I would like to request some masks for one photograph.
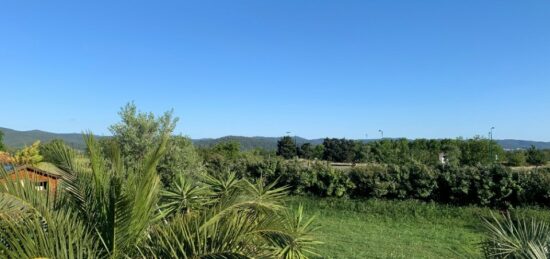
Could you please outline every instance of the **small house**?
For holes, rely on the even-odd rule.
[[[61,175],[56,173],[50,172],[30,166],[20,166],[18,167],[10,168],[5,177],[13,181],[19,181],[23,184],[27,182],[33,184],[37,190],[48,191],[51,195],[55,196],[57,192],[57,188],[60,180],[62,177]],[[0,179],[0,183],[6,180],[4,179]]]

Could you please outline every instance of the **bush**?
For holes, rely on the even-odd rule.
[[[531,146],[527,151],[527,161],[530,165],[539,166],[544,165],[546,162],[546,157],[544,153],[544,152],[539,149],[537,149],[533,146]]]
[[[520,173],[519,183],[523,190],[522,194],[520,198],[519,202],[523,204],[535,204],[550,205],[550,172],[549,167],[545,169],[538,169],[531,171]]]
[[[508,207],[517,201],[517,199],[521,192],[521,188],[518,183],[517,174],[515,174],[508,168],[496,165],[498,166],[479,167],[479,173],[474,178],[474,191],[476,192],[477,204],[484,205],[489,205],[497,207]]]
[[[306,164],[297,160],[290,163],[279,163],[279,167],[276,171],[276,175],[280,178],[281,183],[290,186],[292,192],[296,194],[311,194],[322,197],[333,196],[337,197],[348,196],[355,186],[348,175],[348,173],[337,170],[328,165],[318,162]]]
[[[493,166],[459,167],[443,167],[439,168],[439,177],[438,181],[439,185],[437,197],[437,201],[462,205],[471,204],[484,205],[498,207],[508,207],[514,204],[519,204],[521,194],[523,193],[523,188],[520,184],[520,174],[513,172],[508,168],[498,165]]]
[[[431,199],[432,195],[437,189],[437,179],[435,171],[427,166],[419,163],[406,164],[408,165],[403,166],[403,171],[407,173],[408,179],[403,183],[406,187],[408,197],[420,199]]]
[[[473,179],[479,172],[476,167],[466,166],[462,167],[454,166],[444,166],[439,169],[438,185],[437,200],[447,203],[463,205],[473,203]]]
[[[288,186],[290,193],[298,195],[311,195],[321,197],[342,197],[365,198],[398,199],[413,199],[458,205],[478,205],[502,208],[526,204],[550,206],[550,169],[540,168],[529,171],[513,171],[509,168],[499,165],[481,165],[471,166],[441,165],[433,167],[417,162],[408,162],[402,165],[386,165],[374,164],[355,166],[348,169],[336,169],[324,162],[315,162],[299,160],[287,160],[277,157],[266,158],[253,155],[243,155],[235,160],[227,160],[220,156],[221,163],[212,161],[206,163],[209,170],[219,170],[226,168],[221,172],[234,171],[240,176],[252,179],[263,177],[270,181],[278,181],[278,186]]]
[[[524,151],[510,151],[506,153],[507,161],[508,165],[511,166],[516,166],[516,167],[520,166],[524,166],[526,163],[526,155]]]
[[[351,194],[355,197],[375,197],[379,198],[387,196],[391,192],[392,194],[395,189],[394,181],[391,176],[388,172],[388,168],[386,166],[376,165],[368,165],[370,166],[353,167],[349,174],[351,181],[355,184],[355,188]]]

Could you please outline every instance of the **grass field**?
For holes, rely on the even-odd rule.
[[[325,258],[478,258],[482,256],[479,244],[482,240],[483,236],[480,217],[491,215],[491,210],[486,208],[470,207],[457,207],[440,205],[415,201],[385,201],[377,200],[359,201],[340,199],[331,199],[300,197],[292,197],[291,202],[292,207],[302,203],[308,215],[316,215],[318,223],[321,227],[317,237],[325,244],[318,246],[318,252]],[[515,210],[514,213],[541,218],[550,219],[550,212],[541,209],[528,208]]]

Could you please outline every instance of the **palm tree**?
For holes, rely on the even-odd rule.
[[[157,147],[145,157],[140,165],[135,168],[125,168],[119,149],[113,145],[110,159],[105,158],[91,133],[84,136],[87,146],[86,160],[79,158],[79,154],[67,146],[60,144],[53,147],[55,164],[66,172],[59,197],[55,199],[33,188],[31,184],[22,184],[18,181],[6,181],[0,188],[0,257],[15,258],[176,258],[240,258],[257,257],[304,258],[313,252],[312,247],[318,243],[312,236],[316,229],[311,220],[304,219],[302,208],[293,213],[283,206],[287,188],[275,188],[275,184],[266,184],[261,178],[255,182],[239,179],[232,174],[219,178],[208,176],[200,176],[199,181],[182,175],[172,189],[161,190],[159,177],[156,172],[157,163],[164,153],[168,135],[164,136]]]
[[[286,210],[283,205],[283,200],[286,193],[284,188],[274,188],[275,184],[265,185],[262,178],[254,183],[244,180],[237,180],[234,174],[230,174],[225,178],[206,177],[205,182],[207,187],[183,188],[176,186],[174,190],[194,190],[181,193],[181,203],[171,202],[165,204],[164,208],[172,206],[168,211],[175,211],[179,208],[186,208],[167,224],[158,224],[150,234],[150,239],[141,254],[148,258],[242,258],[253,257],[286,258],[306,258],[306,253],[315,254],[311,248],[318,243],[314,238],[313,233],[316,229],[311,220],[305,220],[301,206],[297,212]],[[210,196],[211,203],[194,204],[193,200],[198,201],[191,193],[200,192]],[[188,211],[190,207],[203,207],[194,213]],[[175,192],[169,192],[169,197],[174,200]]]

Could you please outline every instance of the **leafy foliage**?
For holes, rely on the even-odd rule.
[[[192,188],[181,188],[189,191],[180,192],[180,201],[187,200],[187,204],[193,203],[189,197],[211,197],[211,203],[194,204],[203,208],[195,213],[191,213],[186,209],[184,214],[179,214],[168,224],[157,225],[152,232],[143,253],[146,257],[155,258],[182,258],[199,257],[214,258],[218,257],[232,258],[266,257],[289,258],[304,258],[313,245],[317,243],[312,237],[311,232],[315,230],[311,220],[303,222],[303,214],[299,210],[300,220],[298,226],[293,224],[296,219],[288,214],[282,205],[282,201],[285,194],[284,188],[274,188],[274,185],[265,185],[261,179],[254,183],[237,179],[233,173],[220,178],[207,176],[203,179],[207,186]],[[166,206],[176,208],[182,208],[181,203],[168,202]],[[175,198],[176,192],[166,193],[167,197]],[[278,222],[288,222],[282,225]]]
[[[122,121],[111,126],[110,130],[113,135],[112,141],[119,145],[121,153],[125,154],[123,160],[125,167],[134,167],[142,161],[147,154],[151,152],[151,149],[158,145],[164,135],[168,135],[172,133],[179,118],[172,118],[174,112],[170,111],[157,118],[153,113],[138,112],[135,103],[129,103],[123,107],[119,113]]]
[[[523,166],[526,164],[527,160],[526,155],[524,151],[511,151],[506,153],[507,161],[508,165],[513,166]]]
[[[445,139],[441,140],[431,139],[418,139],[414,140],[400,139],[384,139],[376,141],[366,142],[332,138],[325,138],[322,144],[313,146],[309,143],[305,143],[298,151],[299,158],[324,160],[333,162],[362,163],[372,162],[377,163],[403,165],[414,161],[431,166],[436,166],[442,162],[438,159],[442,154],[445,158],[445,164],[452,165],[465,165],[474,166],[480,164],[486,164],[499,163],[506,160],[506,154],[502,147],[498,145],[496,141],[492,141],[478,137],[471,139]],[[291,158],[295,155],[291,155],[293,148],[290,137],[286,138],[282,138],[279,143],[278,154],[287,159]],[[288,148],[288,152],[282,152],[282,145],[284,140]]]
[[[534,204],[546,206],[550,203],[550,172],[545,168],[538,168],[512,169],[498,164],[488,165],[462,166],[450,164],[446,165],[430,166],[413,160],[402,164],[385,165],[372,163],[346,167],[334,166],[329,163],[321,161],[293,160],[285,160],[279,157],[265,157],[248,153],[241,153],[241,157],[233,161],[224,160],[225,166],[246,179],[256,179],[264,176],[269,182],[278,180],[280,185],[288,186],[291,193],[296,194],[304,194],[325,197],[329,196],[338,197],[399,199],[415,199],[460,205],[479,205],[500,208],[508,208],[512,206],[529,205]],[[213,164],[206,159],[206,171],[219,170],[218,166]]]
[[[4,151],[5,149],[5,145],[3,140],[4,136],[4,134],[1,130],[0,133],[0,151]]]
[[[201,157],[198,154],[189,138],[181,136],[171,136],[168,141],[165,153],[159,162],[157,170],[161,180],[164,186],[169,186],[176,181],[177,175],[186,174],[199,174],[203,172],[203,165]]]
[[[325,160],[337,162],[351,162],[355,156],[353,152],[355,146],[353,140],[326,138],[323,142],[324,149],[323,158]]]
[[[532,165],[539,166],[543,165],[546,163],[546,159],[545,155],[542,151],[537,149],[533,146],[531,146],[527,151],[527,162]]]
[[[47,143],[39,145],[39,151],[42,156],[44,161],[53,162],[57,162],[55,161],[54,161],[56,157],[54,153],[60,146],[65,146],[66,144],[63,140],[59,139],[54,139]]]
[[[20,165],[30,165],[34,166],[41,162],[43,160],[43,156],[40,153],[40,141],[36,141],[30,146],[24,148],[18,151],[15,155],[15,162]]]
[[[7,165],[14,164],[15,162],[15,158],[8,153],[3,151],[0,151],[0,165]]]
[[[277,155],[284,157],[285,159],[289,159],[294,157],[298,155],[297,151],[297,147],[296,144],[292,138],[293,137],[287,136],[283,136],[277,143]]]
[[[152,113],[138,112],[134,103],[129,103],[118,112],[122,121],[109,127],[114,137],[107,139],[102,139],[102,149],[103,153],[110,154],[113,145],[120,147],[120,152],[125,154],[122,159],[124,167],[131,168],[138,166],[146,155],[151,152],[153,147],[158,145],[165,135],[170,136],[166,144],[166,151],[162,156],[159,161],[156,169],[160,175],[161,181],[164,186],[170,186],[175,180],[177,175],[182,174],[189,174],[202,171],[202,162],[189,138],[182,136],[171,136],[179,118],[173,118],[173,111],[168,111],[158,118]]]
[[[59,197],[55,198],[45,192],[40,192],[30,183],[21,184],[17,181],[7,180],[0,188],[0,254],[9,258],[35,258],[39,257],[60,258],[206,258],[225,257],[242,258],[259,257],[304,258],[315,243],[312,233],[315,229],[312,222],[301,217],[288,217],[284,202],[286,188],[267,183],[262,179],[252,182],[237,178],[234,173],[221,178],[205,175],[200,177],[182,173],[178,175],[179,182],[169,189],[161,191],[161,181],[156,169],[163,156],[170,138],[168,134],[162,135],[157,146],[151,149],[133,166],[125,166],[123,155],[115,144],[108,153],[110,157],[105,157],[99,144],[89,133],[84,137],[88,147],[85,160],[76,151],[61,143],[52,145],[50,151],[51,160],[66,172]]]
[[[298,156],[302,158],[308,159],[312,159],[315,157],[314,150],[311,144],[312,143],[305,143],[301,145],[298,151]]]

